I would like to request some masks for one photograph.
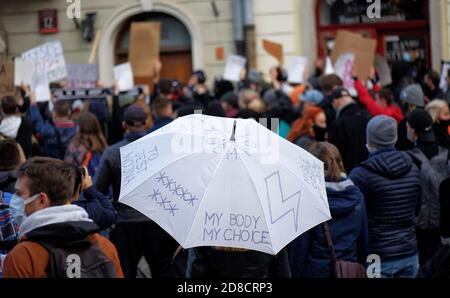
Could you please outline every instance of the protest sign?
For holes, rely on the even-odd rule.
[[[130,32],[129,60],[131,64],[133,72],[136,77],[153,77],[157,74],[154,73],[154,67],[160,56],[160,37],[161,23],[157,22],[132,22]]]
[[[66,66],[65,62],[63,49],[61,43],[58,41],[52,41],[39,46],[32,49],[22,54],[21,58],[25,61],[30,61],[34,63],[34,73],[39,75],[46,74],[49,82],[53,82],[61,80],[67,77],[67,73]]]
[[[227,59],[227,61],[224,72],[223,78],[226,80],[238,82],[241,80],[241,75],[242,71],[244,68],[247,61],[247,59],[241,56],[237,55],[229,55]]]
[[[291,83],[301,83],[305,80],[304,76],[305,72],[308,62],[308,58],[303,56],[295,56],[291,58],[290,65],[288,69],[288,82]]]
[[[282,44],[277,43],[264,39],[263,42],[263,46],[264,50],[278,60],[279,64],[282,65],[283,65],[284,61],[283,48]]]
[[[97,84],[99,77],[99,70],[97,64],[67,64],[67,88],[95,88]]]
[[[333,65],[330,57],[328,57],[326,58],[325,75],[335,74],[333,73],[335,73]]]
[[[2,60],[1,62],[0,60],[0,94],[11,94],[15,93],[14,76],[14,63]]]
[[[446,92],[448,90],[447,77],[449,77],[450,65],[450,61],[442,61],[441,72],[440,84],[439,85],[442,90]]]
[[[343,86],[348,89],[353,87],[354,85],[354,81],[352,77],[352,70],[355,60],[355,54],[351,53],[344,53],[338,58],[334,67],[336,75],[338,75],[343,81]]]
[[[391,70],[386,59],[386,58],[383,57],[379,55],[376,55],[375,59],[375,63],[374,67],[378,74],[380,81],[380,85],[384,87],[389,85],[392,84],[392,77]]]
[[[34,63],[29,61],[25,61],[18,57],[14,61],[15,64],[14,81],[15,86],[19,86],[23,83],[26,85],[30,85],[34,71]]]
[[[373,66],[375,58],[375,53],[377,42],[375,39],[366,38],[358,34],[348,31],[343,30],[339,30],[337,35],[331,56],[331,61],[335,64],[341,55],[347,53],[352,53],[355,55],[355,59],[356,73],[357,77],[363,80],[367,79],[370,73],[371,67]]]
[[[49,86],[49,82],[48,77],[44,74],[41,75],[35,74],[32,78],[30,86],[31,90],[35,93],[36,101],[39,102],[45,102],[50,100],[51,98],[51,94]]]
[[[132,68],[130,63],[124,63],[114,67],[114,72],[115,80],[117,81],[118,85],[120,91],[126,91],[132,89],[134,86],[134,81]]]

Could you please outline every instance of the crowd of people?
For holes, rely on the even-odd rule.
[[[346,90],[337,74],[325,75],[320,63],[304,84],[288,84],[286,71],[277,66],[270,70],[270,83],[265,82],[260,72],[250,69],[238,84],[220,79],[214,81],[210,91],[204,71],[195,71],[186,86],[175,80],[156,78],[152,91],[141,89],[137,97],[122,93],[115,86],[113,96],[97,99],[59,100],[55,98],[46,103],[37,102],[28,86],[22,86],[17,95],[1,95],[0,150],[0,266],[3,277],[59,277],[68,275],[66,262],[69,252],[75,251],[82,256],[83,277],[122,277],[133,278],[144,275],[139,264],[144,258],[153,277],[267,277],[334,278],[336,269],[328,248],[331,239],[336,259],[366,265],[368,256],[377,255],[381,261],[380,276],[388,278],[403,278],[449,276],[449,268],[442,267],[449,261],[450,235],[450,112],[450,79],[447,93],[439,87],[439,76],[436,72],[419,70],[410,60],[401,70],[393,69],[395,79],[393,85],[380,87],[375,70],[368,78],[357,78],[354,71],[354,90]],[[275,256],[243,249],[220,247],[204,247],[185,250],[154,222],[132,208],[118,202],[121,178],[120,148],[168,124],[176,118],[199,111],[212,116],[251,119],[279,119],[277,127],[267,127],[312,154],[324,163],[326,189],[332,218],[325,227],[320,225],[301,235]]]

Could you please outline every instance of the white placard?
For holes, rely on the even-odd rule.
[[[442,65],[441,76],[440,83],[440,87],[445,93],[448,89],[447,78],[448,72],[450,69],[450,62],[443,62]]]
[[[36,99],[37,102],[45,102],[50,100],[51,98],[51,92],[49,86],[49,81],[46,75],[40,75],[34,74],[31,80],[30,89],[34,92]]]
[[[114,67],[114,72],[115,80],[117,81],[118,85],[120,91],[127,91],[133,89],[134,85],[134,80],[133,75],[132,68],[130,63],[124,63]]]
[[[333,73],[335,73],[332,63],[331,58],[328,56],[326,59],[325,75],[335,74]]]
[[[355,54],[351,53],[347,53],[340,55],[334,66],[335,72],[343,81],[343,86],[348,89],[353,88],[354,84],[354,81],[351,74],[352,74],[352,70],[355,60]]]
[[[67,77],[67,73],[63,49],[61,43],[58,41],[52,41],[39,46],[32,49],[22,54],[21,58],[25,61],[29,61],[34,63],[34,70],[33,74],[37,74],[39,75],[46,74],[49,82],[59,81]]]
[[[26,85],[30,85],[31,83],[34,71],[33,68],[34,68],[34,64],[33,63],[29,61],[25,61],[18,57],[17,57],[14,62],[15,62],[15,71],[14,78],[15,86],[19,86],[23,83]]]
[[[238,55],[229,55],[227,59],[223,77],[226,80],[237,82],[241,81],[241,75],[242,71],[246,64],[247,60],[246,58]]]
[[[303,56],[295,56],[291,58],[291,60],[290,65],[288,69],[288,82],[291,83],[303,83],[305,79],[304,77],[306,68],[308,63],[308,58]]]
[[[99,70],[97,64],[68,64],[67,67],[68,76],[67,77],[67,88],[95,88],[99,79]]]

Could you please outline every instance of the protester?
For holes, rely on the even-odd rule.
[[[374,100],[361,80],[357,80],[355,83],[355,88],[358,93],[359,102],[363,104],[371,114],[372,116],[385,115],[393,118],[399,123],[404,119],[401,109],[394,103],[394,95],[391,90],[387,89],[383,89],[379,91],[376,95],[376,100]]]
[[[123,126],[126,132],[123,140],[107,148],[103,154],[96,174],[94,178],[94,186],[103,194],[108,194],[110,186],[112,187],[112,194],[115,207],[118,213],[118,218],[116,223],[110,234],[110,240],[116,245],[124,274],[128,278],[135,278],[137,271],[137,265],[143,255],[150,266],[153,277],[166,277],[170,276],[170,261],[178,245],[174,240],[155,223],[134,209],[118,202],[120,192],[121,176],[121,165],[120,148],[143,137],[146,133],[146,129],[145,125],[147,117],[144,111],[140,107],[132,105],[125,110]]]
[[[431,102],[426,106],[426,110],[429,112],[432,117],[433,121],[433,131],[438,144],[438,145],[447,149],[450,149],[450,113],[448,104],[443,100],[436,99]]]
[[[13,172],[18,166],[26,161],[25,157],[20,145],[14,140],[7,139],[5,140],[0,140],[0,191],[10,193],[14,193],[14,187],[16,180],[13,174]]]
[[[364,198],[360,191],[346,175],[341,157],[337,148],[329,143],[315,143],[308,149],[311,153],[324,162],[324,166],[327,196],[330,207],[331,215],[333,219],[328,222],[329,228],[337,259],[350,262],[357,262],[365,265],[368,252],[367,218],[365,207]],[[334,278],[334,272],[330,253],[324,233],[324,225],[319,225],[303,234],[291,243],[290,260],[292,274],[293,278]]]
[[[209,103],[213,98],[209,91],[206,83],[207,79],[206,74],[201,70],[195,70],[188,82],[188,86],[189,87],[185,88],[184,96],[188,97],[193,104],[201,106],[206,109]]]
[[[166,97],[160,96],[152,100],[152,111],[155,117],[154,123],[153,125],[148,132],[149,133],[150,133],[157,130],[162,127],[168,124],[173,121],[172,115],[173,113],[172,104],[171,100]]]
[[[324,111],[318,107],[311,106],[304,109],[303,117],[299,119],[294,122],[290,131],[287,137],[288,140],[303,148],[304,149],[308,150],[309,146],[316,142],[322,142],[326,140],[326,119]]]
[[[1,103],[1,108],[3,116],[0,120],[0,136],[16,140],[21,146],[24,151],[26,157],[30,157],[32,153],[32,136],[33,126],[31,120],[28,116],[22,115],[20,111],[20,107],[15,97],[10,95],[6,95],[0,99]]]
[[[69,277],[67,271],[66,257],[72,253],[78,253],[83,260],[81,271],[84,277],[123,277],[122,271],[115,247],[110,241],[98,234],[98,228],[88,217],[87,213],[80,207],[69,204],[73,192],[75,179],[69,167],[63,163],[55,162],[47,158],[33,158],[21,166],[17,171],[16,195],[24,201],[24,211],[27,217],[19,229],[20,241],[6,257],[3,268],[5,277],[35,278],[50,277]],[[92,267],[96,262],[97,266]]]
[[[400,98],[402,105],[402,109],[404,113],[405,117],[400,123],[398,127],[398,140],[396,146],[397,150],[408,150],[414,148],[414,143],[407,139],[407,119],[411,112],[417,109],[425,107],[424,94],[420,85],[418,84],[413,84],[405,88],[401,93]]]
[[[94,115],[90,113],[82,113],[78,118],[78,129],[77,133],[68,145],[64,160],[79,167],[83,166],[87,167],[90,175],[94,176],[99,164],[100,158],[107,145],[100,123]]]
[[[440,88],[439,86],[440,82],[440,74],[434,71],[429,71],[424,77],[424,82],[423,87],[424,91],[425,99],[426,102],[430,102],[436,99],[438,99],[443,98],[444,94]]]
[[[117,213],[111,202],[109,197],[105,196],[93,187],[92,178],[86,167],[81,168],[77,167],[73,167],[75,178],[75,190],[71,200],[72,204],[76,205],[84,209],[87,213],[89,218],[99,227],[100,231],[106,230],[116,223],[117,219]]]
[[[336,112],[336,119],[328,130],[328,140],[338,148],[342,156],[345,169],[349,172],[356,166],[367,158],[367,152],[365,148],[366,138],[366,126],[371,117],[369,113],[357,104],[352,98],[347,90],[343,88],[337,88],[331,93],[332,104]]]
[[[303,109],[303,110],[308,106],[320,106],[324,98],[323,94],[319,91],[314,89],[310,89],[306,91],[301,95],[300,96],[300,103]]]
[[[234,118],[237,113],[239,107],[238,104],[238,97],[235,92],[230,91],[230,92],[224,94],[220,99],[220,101],[227,117],[230,118]]]
[[[416,222],[417,234],[419,249],[420,264],[425,265],[426,261],[430,259],[438,249],[440,242],[440,236],[439,232],[440,222],[440,215],[439,192],[440,185],[446,178],[450,177],[450,170],[448,167],[448,150],[439,146],[434,136],[433,129],[433,121],[431,116],[426,110],[417,110],[412,112],[408,118],[407,127],[408,138],[415,143],[415,148],[408,151],[419,168],[422,188],[422,194],[419,212]]]
[[[350,178],[364,195],[367,209],[369,238],[369,254],[377,254],[381,259],[381,276],[389,278],[414,278],[418,271],[419,265],[415,225],[415,215],[421,192],[419,173],[410,156],[406,152],[397,151],[394,147],[397,140],[397,122],[393,118],[385,116],[377,116],[370,121],[367,126],[367,147],[370,152],[370,157],[351,172]]]
[[[70,108],[67,102],[61,100],[55,101],[50,122],[45,122],[43,120],[38,106],[34,94],[30,96],[31,103],[30,112],[34,127],[42,144],[43,150],[49,157],[64,159],[65,153],[70,140],[76,135],[76,125],[70,118]]]
[[[259,252],[245,249],[221,247],[200,247],[188,249],[188,260],[186,278],[211,278],[215,279],[232,278],[291,278],[287,250],[283,249],[278,255],[274,256]]]
[[[334,74],[329,74],[331,75],[326,75],[319,78],[319,83],[321,91],[324,96],[324,98],[319,105],[325,112],[327,120],[327,127],[330,127],[332,123],[336,118],[336,112],[332,104],[333,100],[332,95],[333,91],[338,88],[344,86],[341,78]]]

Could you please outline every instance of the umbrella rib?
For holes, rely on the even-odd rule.
[[[189,157],[192,155],[196,154],[208,148],[212,148],[213,147],[222,145],[226,143],[227,141],[228,140],[224,140],[223,142],[207,146],[206,146],[194,151],[182,156],[163,166],[154,172],[150,177],[154,175],[164,169],[181,160],[182,159]],[[148,181],[149,178],[147,178],[142,181],[142,182],[135,186],[133,190],[130,191],[125,195],[122,197],[123,196],[119,196],[119,202],[123,197],[127,196],[135,189],[139,187],[147,181]]]
[[[231,144],[232,143],[229,143],[224,151],[223,155],[222,155],[218,164],[210,180],[210,182],[206,188],[200,201],[200,203],[197,209],[197,213],[199,209],[200,210],[204,203],[204,199],[207,192],[208,191],[211,184],[217,173],[217,172],[221,165],[228,151],[228,149]],[[185,244],[189,238],[190,238],[194,224],[192,224],[190,229],[184,242]]]
[[[264,210],[264,207],[262,206],[261,197],[259,193],[258,189],[254,181],[255,180],[245,160],[242,156],[240,152],[242,151],[238,148],[237,151],[248,173],[251,179],[250,179],[255,190],[258,195],[259,203],[263,214],[265,218],[268,218],[267,215]],[[271,244],[270,248],[272,252],[274,255],[276,254],[274,250],[273,249],[272,238],[271,240]],[[270,229],[267,223],[266,221],[266,225],[268,229]]]

